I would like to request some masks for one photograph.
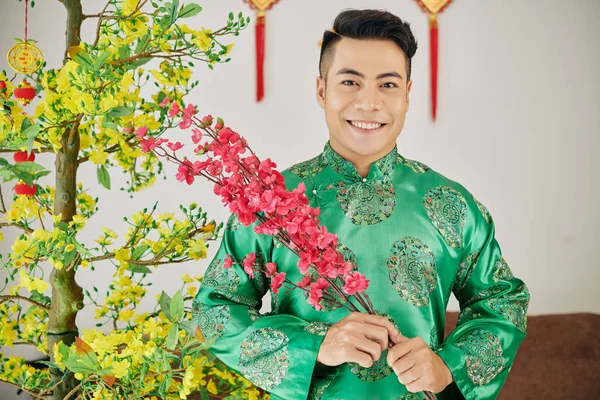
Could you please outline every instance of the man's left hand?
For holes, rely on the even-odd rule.
[[[414,393],[418,392],[427,391],[434,393],[439,393],[454,380],[451,373],[444,362],[427,344],[421,337],[409,338],[401,335],[395,339],[397,344],[388,351],[387,357],[387,361],[398,377],[399,382],[404,384],[409,391]]]

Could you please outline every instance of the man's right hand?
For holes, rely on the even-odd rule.
[[[388,348],[388,338],[396,339],[400,334],[391,322],[386,317],[355,312],[330,327],[321,345],[316,361],[327,366],[336,366],[348,362],[354,362],[366,368],[371,367],[380,357],[382,352]]]

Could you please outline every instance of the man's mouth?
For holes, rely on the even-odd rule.
[[[347,120],[348,124],[349,124],[354,127],[364,131],[374,131],[379,129],[386,125],[387,124],[371,121],[359,121]]]

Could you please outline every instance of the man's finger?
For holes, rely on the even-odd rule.
[[[397,375],[403,374],[408,371],[416,365],[417,361],[418,360],[414,357],[414,353],[410,352],[397,360],[393,364],[389,364]]]
[[[357,350],[361,351],[370,355],[373,361],[379,360],[382,351],[380,347],[379,343],[373,341],[361,336],[356,335],[352,335],[351,338],[352,341],[350,346],[354,346]]]
[[[387,318],[380,316],[376,315],[364,314],[364,322],[384,327],[388,330],[388,336],[393,339],[397,338],[400,333],[396,328]]]
[[[389,366],[393,366],[395,362],[399,359],[403,357],[407,354],[412,350],[409,342],[403,342],[396,345],[390,349],[386,358]]]

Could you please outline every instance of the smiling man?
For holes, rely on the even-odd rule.
[[[324,33],[316,97],[324,112],[330,136],[322,153],[283,172],[289,190],[304,182],[312,206],[321,208],[320,222],[339,237],[339,249],[347,260],[370,280],[367,292],[379,316],[354,313],[323,300],[319,312],[309,305],[302,289],[272,294],[272,312],[260,315],[261,300],[268,289],[268,278],[259,274],[251,281],[238,265],[223,269],[223,261],[228,255],[238,262],[254,251],[260,263],[275,262],[293,283],[301,280],[296,256],[269,237],[255,234],[252,225],[245,228],[231,216],[218,252],[208,269],[193,310],[205,337],[217,337],[212,353],[276,399],[375,399],[408,400],[423,398],[422,390],[436,393],[437,399],[495,399],[504,383],[527,329],[526,315],[530,297],[526,285],[512,273],[494,236],[494,222],[488,210],[464,187],[419,162],[405,158],[398,152],[396,141],[403,128],[411,89],[411,59],[418,48],[408,24],[388,12],[373,10],[347,10],[336,18],[333,29]],[[457,326],[444,340],[445,310],[452,292],[462,307]],[[323,298],[339,298],[328,287]]]

